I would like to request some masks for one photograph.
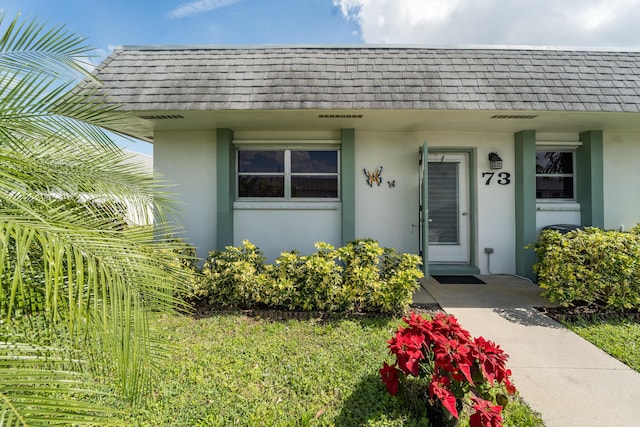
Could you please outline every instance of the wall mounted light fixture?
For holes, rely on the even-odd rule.
[[[502,165],[503,161],[501,157],[495,152],[491,152],[488,156],[489,161],[490,165],[490,169],[502,169]]]

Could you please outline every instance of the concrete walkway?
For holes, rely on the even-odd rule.
[[[422,281],[423,289],[414,295],[415,302],[423,303],[436,302],[448,313],[455,315],[462,326],[474,336],[480,335],[497,343],[510,357],[507,366],[513,373],[512,378],[521,396],[532,409],[540,413],[547,427],[595,427],[640,425],[640,375],[532,307],[551,305],[539,295],[539,287],[518,277],[498,275],[494,276],[478,276],[488,284],[462,285],[440,284],[431,278]]]

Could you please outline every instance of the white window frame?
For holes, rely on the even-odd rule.
[[[577,202],[577,197],[576,154],[576,146],[559,146],[537,145],[536,148],[536,158],[538,153],[545,152],[550,152],[571,153],[572,157],[572,167],[573,173],[540,174],[536,172],[535,176],[536,178],[536,183],[538,177],[550,177],[554,178],[563,177],[571,177],[573,182],[573,197],[569,198],[536,198],[536,201],[542,203],[556,203]],[[537,184],[536,186],[536,193],[537,191]]]
[[[236,201],[267,202],[305,202],[309,201],[318,202],[336,202],[340,200],[341,195],[340,191],[341,187],[341,154],[340,146],[330,144],[267,144],[263,143],[259,144],[255,144],[242,143],[236,145],[235,164],[235,193]],[[295,173],[291,172],[291,151],[335,151],[337,154],[337,172],[333,173]],[[291,192],[291,178],[294,176],[337,176],[337,198],[314,198],[292,197]],[[240,175],[279,176],[284,176],[284,197],[239,197],[239,179]],[[284,172],[270,172],[266,173],[262,172],[249,173],[245,172],[239,173],[239,151],[284,151]]]

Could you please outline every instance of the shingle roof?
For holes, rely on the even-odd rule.
[[[196,46],[136,46],[117,48],[96,71],[105,92],[112,100],[133,111],[204,110],[277,110],[281,109],[358,110],[392,109],[423,110],[482,110],[640,112],[640,52],[514,48],[439,48],[366,46],[248,46],[244,47]]]

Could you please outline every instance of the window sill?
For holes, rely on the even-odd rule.
[[[573,211],[580,212],[581,208],[580,204],[576,202],[558,201],[548,201],[540,202],[540,201],[536,203],[536,211]]]
[[[339,210],[342,204],[338,201],[252,201],[243,200],[239,201],[235,201],[233,205],[234,210]]]

